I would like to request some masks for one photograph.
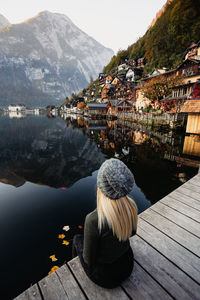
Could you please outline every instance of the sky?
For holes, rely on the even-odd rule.
[[[19,23],[38,14],[40,12],[46,10],[67,15],[77,26],[89,35],[105,46],[112,49],[116,52],[121,49],[125,49],[145,33],[148,27],[158,11],[159,11],[166,2],[166,0],[57,0],[53,1],[49,0],[36,0],[32,1],[28,0],[1,0],[0,13],[9,20],[11,24]]]

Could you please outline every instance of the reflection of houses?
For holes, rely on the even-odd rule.
[[[9,118],[13,119],[11,118],[20,118],[18,119],[25,117],[26,115],[26,111],[10,111],[8,112]]]
[[[195,156],[199,156],[200,158],[200,136],[196,135],[191,135],[189,136],[185,136],[184,144],[183,149],[183,154],[184,154]],[[200,165],[200,162],[199,163]]]

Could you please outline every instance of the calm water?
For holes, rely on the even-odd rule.
[[[136,184],[131,194],[138,206],[139,212],[144,210],[197,173],[197,167],[190,167],[192,161],[200,161],[200,150],[193,153],[185,151],[185,142],[195,137],[174,136],[170,133],[153,132],[145,128],[116,122],[78,120],[69,118],[48,118],[44,116],[30,116],[20,119],[3,116],[0,120],[0,230],[1,247],[0,251],[1,265],[1,281],[2,287],[1,294],[5,293],[4,299],[15,297],[31,285],[47,275],[51,268],[55,265],[60,266],[71,258],[71,239],[75,233],[80,233],[84,230],[78,226],[83,226],[86,214],[96,207],[96,178],[98,169],[104,160],[111,157],[119,158],[127,164],[135,176]],[[66,233],[66,240],[70,242],[68,246],[62,244],[62,240],[58,238],[58,234]],[[67,233],[61,229],[66,225],[70,225],[70,229]],[[52,262],[49,256],[55,254],[58,261]],[[187,157],[187,166],[183,161]]]

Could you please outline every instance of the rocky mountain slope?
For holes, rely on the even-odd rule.
[[[1,29],[0,34],[0,105],[5,105],[11,102],[18,103],[24,102],[27,106],[44,106],[48,104],[57,104],[73,92],[78,92],[89,83],[91,77],[96,77],[112,56],[114,52],[110,49],[106,48],[75,26],[67,16],[60,14],[45,11],[40,13],[35,17],[19,24],[9,26]]]

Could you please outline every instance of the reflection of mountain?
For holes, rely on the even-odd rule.
[[[66,128],[65,123],[59,119],[50,119],[43,117],[31,117],[23,119],[12,119],[4,118],[0,119],[0,133],[1,137],[0,152],[0,180],[13,185],[18,186],[25,181],[29,181],[43,185],[48,185],[57,188],[63,186],[69,187],[78,180],[84,177],[91,175],[93,171],[97,170],[104,160],[104,156],[97,147],[95,143],[91,143],[89,139],[81,131],[72,129],[70,126]]]

